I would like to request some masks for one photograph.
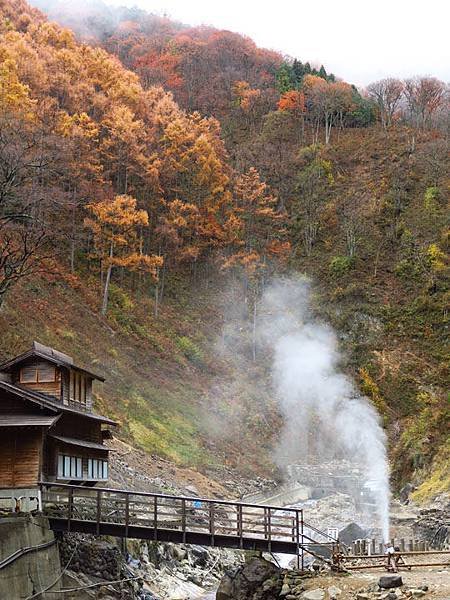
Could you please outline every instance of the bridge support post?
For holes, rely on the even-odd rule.
[[[213,547],[214,545],[214,533],[215,529],[214,518],[214,504],[210,502],[209,509],[209,526],[211,538],[211,543]]]
[[[68,502],[68,525],[67,529],[69,533],[70,532],[71,526],[71,520],[73,516],[73,489],[69,489]]]
[[[181,521],[183,536],[183,543],[186,543],[186,502],[184,498],[183,498],[181,502],[181,511],[182,509]]]
[[[129,495],[130,494],[126,493],[125,498],[125,538],[128,538],[129,518]]]
[[[304,571],[304,526],[303,511],[302,509],[300,513],[301,523],[301,570]]]
[[[101,512],[101,491],[97,489],[97,506],[96,523],[96,527],[97,535],[101,534],[100,533]]]
[[[153,516],[154,534],[154,539],[156,542],[158,538],[157,529],[157,496],[154,496],[154,512]]]
[[[238,505],[237,508],[237,532],[239,539],[240,548],[242,549],[243,547],[243,533],[242,512],[242,505]]]
[[[297,569],[300,569],[300,530],[299,517],[299,513],[297,510],[295,520],[296,543],[297,565]]]

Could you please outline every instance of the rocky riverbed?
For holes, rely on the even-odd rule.
[[[65,536],[60,545],[62,563],[66,568],[64,587],[85,589],[69,596],[75,600],[84,600],[90,598],[152,600],[214,600],[219,587],[218,600],[269,600],[273,598],[291,600],[392,600],[419,597],[450,600],[450,586],[447,570],[405,573],[403,587],[387,592],[377,588],[377,575],[354,574],[345,577],[324,573],[302,573],[272,565],[270,576],[258,582],[255,574],[249,575],[243,552],[191,546],[129,540],[125,548],[117,539],[96,540],[87,536]],[[150,456],[118,440],[111,440],[111,486],[145,491],[232,499],[256,493],[261,500],[277,491],[276,481],[260,478],[246,478],[224,467],[215,472],[201,473],[194,469],[179,467],[164,459]],[[305,511],[305,520],[322,531],[332,528],[342,529],[351,523],[358,524],[368,536],[377,536],[376,524],[371,515],[374,511],[351,494],[335,490],[319,498],[304,499],[299,503]],[[401,537],[418,537],[448,545],[448,531],[449,509],[448,498],[441,498],[424,512],[411,503],[392,502],[392,534]],[[248,584],[251,579],[256,586],[249,592]],[[113,583],[118,580],[128,580],[120,584]],[[98,588],[85,587],[100,584]]]
[[[294,570],[281,569],[272,563],[260,558],[253,559],[229,572],[223,579],[217,592],[216,600],[367,600],[405,600],[419,598],[439,600],[450,600],[450,571],[441,567],[433,569],[425,568],[418,571],[392,575],[384,573],[361,574],[306,573]]]

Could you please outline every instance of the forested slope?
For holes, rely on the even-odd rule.
[[[319,68],[260,49],[244,37],[207,28],[193,29],[135,12],[105,23],[90,22],[89,45],[80,44],[71,32],[54,25],[21,1],[1,1],[0,55],[1,157],[0,203],[2,332],[1,353],[4,357],[24,348],[32,337],[54,345],[105,372],[108,381],[98,399],[99,408],[123,422],[122,432],[147,449],[183,461],[207,464],[219,459],[244,468],[269,469],[269,450],[280,422],[270,395],[267,358],[252,361],[251,342],[253,307],[270,275],[305,271],[314,281],[316,311],[330,321],[339,332],[346,359],[345,365],[383,416],[389,436],[396,482],[429,479],[421,494],[446,487],[448,400],[448,320],[448,145],[446,136],[448,89],[432,77],[390,82],[388,92],[397,100],[388,106],[378,83],[362,93]],[[221,332],[231,307],[242,307],[242,338],[248,351],[242,364],[219,352]]]

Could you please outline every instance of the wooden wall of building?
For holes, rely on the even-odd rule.
[[[0,488],[33,487],[39,482],[40,476],[41,453],[42,447],[42,432],[41,428],[29,428],[22,427],[18,428],[3,428],[0,437]]]
[[[72,414],[64,413],[63,414],[56,424],[51,428],[51,434],[74,438],[99,443],[103,441],[100,422]]]

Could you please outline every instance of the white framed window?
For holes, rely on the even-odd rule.
[[[58,454],[58,478],[71,479],[83,479],[82,458],[63,454]]]
[[[104,480],[108,479],[108,462],[104,460],[98,459],[88,459],[88,479],[99,480]]]

